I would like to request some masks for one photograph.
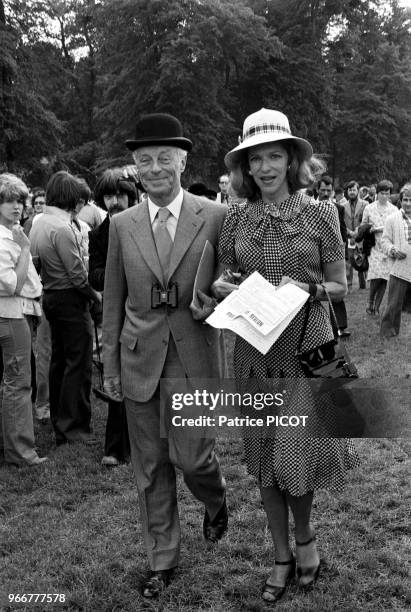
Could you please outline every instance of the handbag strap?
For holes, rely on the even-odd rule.
[[[329,304],[330,316],[331,322],[334,323],[333,328],[333,329],[338,331],[335,333],[334,331],[334,338],[336,341],[339,337],[338,328],[338,323],[331,299],[328,292],[327,288],[323,284],[321,285],[326,295]]]
[[[305,312],[304,319],[297,348],[297,354],[300,352],[306,331],[310,312],[311,308],[311,304],[312,300],[310,298],[305,304]],[[331,299],[329,295],[328,291],[324,285],[321,285],[326,295],[329,304],[330,312],[330,318],[334,323],[333,329],[337,330],[337,333],[333,332],[334,334],[334,339],[338,340],[339,336],[338,331],[338,324],[337,320]]]
[[[300,353],[307,326],[311,307],[311,301],[312,300],[308,299],[305,304],[305,314],[303,323],[297,348],[297,354]]]

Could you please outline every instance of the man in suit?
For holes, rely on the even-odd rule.
[[[347,280],[348,288],[352,288],[353,272],[353,261],[355,250],[355,239],[358,234],[358,228],[361,223],[364,210],[368,202],[359,198],[359,183],[353,180],[348,183],[345,191],[346,199],[344,202],[345,215],[344,217],[347,230],[347,254],[346,258]],[[365,272],[358,272],[360,290],[366,288]]]
[[[220,190],[217,194],[216,201],[218,204],[224,204],[229,205],[229,192],[230,180],[228,175],[224,174],[219,177],[219,182],[218,182]]]
[[[226,531],[228,519],[225,495],[225,485],[215,453],[213,440],[190,436],[186,428],[170,427],[167,438],[161,437],[160,428],[170,415],[170,407],[160,411],[160,379],[167,383],[170,379],[219,378],[225,374],[225,361],[221,332],[200,322],[201,312],[190,310],[195,276],[206,240],[216,247],[227,209],[181,189],[180,177],[185,168],[187,153],[192,147],[191,141],[184,137],[180,122],[171,115],[158,113],[144,116],[137,122],[135,139],[125,141],[133,155],[141,183],[148,195],[146,202],[113,217],[110,222],[109,245],[105,274],[103,324],[103,357],[105,373],[105,389],[115,401],[124,398],[129,429],[132,462],[138,489],[144,538],[151,571],[142,588],[143,597],[154,598],[169,584],[179,560],[180,534],[177,503],[175,466],[181,469],[188,488],[205,506],[203,533],[206,540],[212,543],[217,542]],[[213,299],[203,295],[205,301]]]

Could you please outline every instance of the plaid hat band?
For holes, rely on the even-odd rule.
[[[291,135],[291,131],[289,127],[283,125],[277,124],[262,124],[260,125],[252,126],[244,131],[243,136],[243,143],[246,139],[259,134],[264,134],[275,132],[281,132],[286,134]]]

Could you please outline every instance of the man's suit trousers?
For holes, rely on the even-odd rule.
[[[179,468],[182,472],[186,484],[193,495],[205,505],[211,520],[215,517],[223,503],[225,495],[225,482],[222,476],[218,460],[214,452],[214,440],[189,436],[185,428],[171,428],[168,438],[160,438],[160,386],[148,402],[141,403],[125,398],[131,450],[131,459],[137,483],[145,544],[151,570],[158,571],[178,566],[180,543],[180,530],[177,500],[175,468]],[[177,354],[174,342],[170,334],[168,353],[161,378],[170,378],[185,379],[185,373]]]

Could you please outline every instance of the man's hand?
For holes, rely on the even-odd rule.
[[[205,320],[213,312],[215,307],[217,304],[217,300],[212,297],[207,295],[200,290],[198,290],[197,295],[199,299],[202,304],[200,308],[190,304],[190,308],[192,312],[193,319],[198,321]]]
[[[406,258],[407,254],[392,246],[390,254],[393,258],[401,260]]]
[[[100,292],[94,290],[93,301],[97,306],[102,308],[102,296]]]
[[[121,386],[121,380],[119,376],[112,377],[108,377],[104,377],[103,389],[106,394],[115,402],[119,402],[123,401],[123,398]]]
[[[98,303],[97,301],[92,301],[94,302],[91,302],[90,310],[90,314],[93,321],[99,327],[102,323],[102,316],[103,312],[102,307],[102,302]]]

